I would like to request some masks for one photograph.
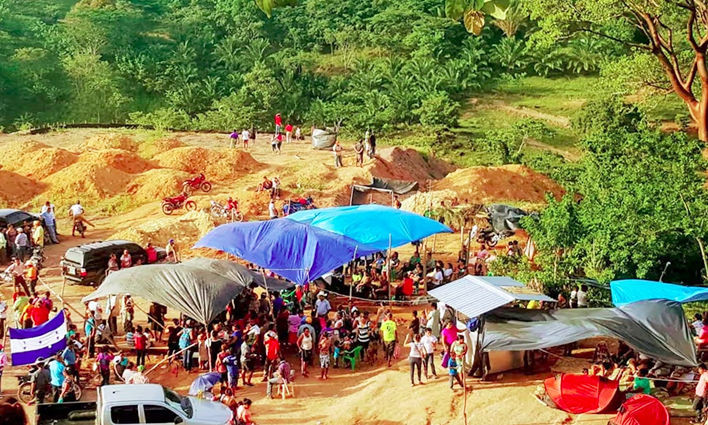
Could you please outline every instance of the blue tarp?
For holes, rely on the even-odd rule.
[[[661,299],[670,300],[683,303],[708,300],[708,287],[696,287],[679,285],[646,280],[633,279],[614,281],[610,283],[613,304],[618,306],[643,300],[656,299]]]
[[[392,247],[396,247],[419,240],[437,233],[452,233],[451,229],[443,224],[417,214],[379,205],[371,204],[355,206],[338,207],[299,211],[286,217],[286,219],[308,224],[327,231],[346,236],[360,243],[370,245],[381,251],[388,249],[390,234]]]
[[[366,256],[381,250],[361,243],[350,238],[295,221],[282,218],[265,221],[223,224],[215,228],[196,243],[195,248],[205,247],[224,251],[268,269],[296,283],[301,284],[311,281],[352,260],[356,252],[356,256]]]

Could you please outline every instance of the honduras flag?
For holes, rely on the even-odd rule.
[[[55,317],[39,326],[28,329],[9,329],[11,352],[11,361],[13,366],[30,364],[35,362],[39,357],[48,358],[53,356],[58,352],[64,349],[67,345],[66,340],[67,328],[63,310],[61,310]]]

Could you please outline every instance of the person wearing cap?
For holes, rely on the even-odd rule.
[[[34,297],[38,296],[37,295],[36,290],[36,286],[38,279],[38,270],[35,264],[31,260],[25,261],[24,274],[24,279],[25,283],[29,285],[30,294]]]
[[[30,377],[31,388],[31,392],[38,403],[44,403],[47,394],[51,388],[51,379],[49,370],[45,361],[42,357],[39,357],[34,364],[36,368]]]
[[[44,229],[41,224],[40,220],[35,220],[33,223],[32,234],[32,241],[34,245],[42,249],[44,248]]]
[[[143,373],[145,369],[145,365],[138,365],[136,371],[127,378],[126,384],[145,384],[149,383],[149,378]]]
[[[323,329],[325,328],[328,314],[332,309],[330,303],[326,298],[327,294],[323,291],[320,291],[317,296],[318,299],[315,303],[315,308],[317,316],[320,322],[320,328]]]
[[[174,239],[169,239],[168,243],[165,250],[167,259],[168,262],[177,263],[181,261],[178,247],[176,244]]]
[[[52,387],[53,394],[53,401],[54,403],[58,402],[62,391],[62,386],[64,382],[65,378],[63,373],[65,368],[64,362],[61,357],[61,353],[57,353],[52,361],[49,363],[50,383]]]

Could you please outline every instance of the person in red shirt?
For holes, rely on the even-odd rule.
[[[266,351],[266,361],[264,367],[264,377],[263,382],[265,382],[271,378],[272,374],[277,366],[278,360],[280,356],[280,344],[277,338],[277,335],[273,334],[269,338],[265,339],[264,343]]]
[[[155,248],[153,246],[151,242],[148,242],[146,247],[145,249],[147,256],[147,263],[150,264],[157,262],[157,252]]]
[[[40,298],[36,298],[31,309],[29,309],[29,315],[35,327],[40,325],[48,321],[49,311],[47,307]]]
[[[136,366],[145,365],[145,360],[147,344],[147,339],[145,335],[141,326],[137,326],[134,335],[134,342],[136,353]]]
[[[274,118],[275,126],[275,133],[276,135],[280,134],[280,133],[282,126],[282,119],[280,113],[277,113]]]
[[[286,143],[290,143],[292,139],[292,135],[293,127],[292,125],[288,123],[285,127],[286,139]]]

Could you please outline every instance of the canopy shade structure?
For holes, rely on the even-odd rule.
[[[389,236],[391,246],[396,247],[419,240],[437,233],[452,233],[451,229],[440,222],[409,212],[394,208],[373,204],[352,206],[305,210],[289,215],[284,219],[308,224],[320,229],[350,238],[359,243],[374,247],[380,252],[389,248]]]
[[[109,274],[98,289],[84,298],[83,302],[111,295],[130,294],[167,306],[183,313],[202,323],[210,323],[219,313],[223,312],[230,301],[242,292],[245,287],[253,281],[253,276],[248,269],[231,261],[223,260],[197,259],[178,264],[171,263],[144,265],[127,268]]]
[[[662,299],[675,301],[680,303],[684,303],[708,300],[708,287],[696,287],[679,285],[646,280],[632,279],[626,280],[618,280],[610,283],[613,305],[619,306],[638,301],[652,299]]]
[[[264,274],[255,270],[251,270],[241,266],[233,267],[231,262],[227,261],[216,261],[212,259],[204,258],[193,258],[184,263],[188,265],[192,265],[219,273],[223,276],[238,282],[244,282],[247,286],[250,282],[243,281],[245,272],[251,275],[251,281],[262,287],[267,287],[267,289],[281,291],[293,287],[294,283],[272,277],[266,275],[264,281]]]
[[[551,302],[557,301],[545,295],[523,291],[524,284],[508,277],[497,277],[475,276],[468,275],[462,278],[429,291],[430,295],[470,318],[476,317],[517,300],[533,300]]]
[[[229,253],[267,269],[298,284],[303,284],[313,280],[334,269],[353,260],[355,256],[366,256],[381,250],[359,242],[350,238],[285,218],[265,221],[222,224],[212,230],[196,243],[195,248],[211,248]]]
[[[503,350],[518,351],[542,349],[562,345],[597,336],[606,336],[620,339],[639,352],[668,364],[691,366],[696,366],[696,350],[681,305],[676,302],[664,300],[641,301],[615,308],[594,308],[564,309],[548,312],[537,310],[515,309],[498,309],[487,315],[483,348],[487,351]]]

